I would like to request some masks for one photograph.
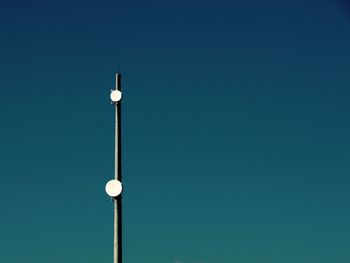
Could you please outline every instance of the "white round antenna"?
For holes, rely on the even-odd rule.
[[[112,101],[113,102],[117,102],[121,100],[122,96],[122,95],[121,91],[117,90],[112,90],[110,96],[110,97]]]
[[[111,180],[106,184],[105,189],[106,193],[111,197],[116,197],[121,194],[122,190],[122,185],[120,181],[116,180]]]

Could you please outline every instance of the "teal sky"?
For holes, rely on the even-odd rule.
[[[122,126],[124,205],[124,263],[350,263],[350,204],[350,3],[344,0],[295,1],[132,1],[22,1],[0,0],[0,7],[0,201],[0,262],[71,263],[113,262],[113,204],[104,192],[105,183],[114,176],[114,107],[110,104],[109,93],[114,86],[115,73],[120,70],[123,77]]]

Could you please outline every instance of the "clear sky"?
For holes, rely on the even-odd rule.
[[[114,110],[110,103],[109,92],[114,86],[115,72],[120,70],[123,75],[122,127],[124,203],[124,263],[350,263],[350,72],[350,5],[345,0],[193,1],[33,1],[0,0],[0,7],[0,240],[0,262],[71,263],[112,262],[113,246],[113,204],[104,192],[105,183],[114,176]]]

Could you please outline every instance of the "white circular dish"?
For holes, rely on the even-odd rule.
[[[114,102],[117,102],[121,100],[122,96],[122,95],[121,91],[117,90],[112,90],[110,95],[110,99]]]
[[[111,180],[106,184],[105,189],[106,193],[111,197],[116,197],[121,194],[122,190],[122,185],[120,181],[113,179],[115,180]]]

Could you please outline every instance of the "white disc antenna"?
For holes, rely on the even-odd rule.
[[[114,198],[120,195],[122,191],[122,185],[120,181],[114,179],[112,180],[111,180],[106,184],[105,189],[106,192],[109,196]]]
[[[122,96],[122,92],[118,90],[112,90],[110,96],[110,97],[112,101],[113,102],[117,102],[121,100]]]

